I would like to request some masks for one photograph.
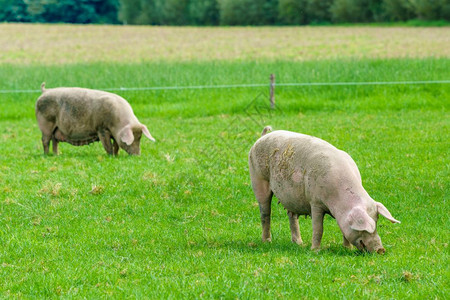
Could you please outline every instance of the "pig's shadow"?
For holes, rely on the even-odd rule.
[[[71,152],[67,152],[61,153],[57,155],[54,154],[50,152],[50,153],[46,155],[42,153],[33,153],[29,155],[32,157],[38,159],[38,158],[59,159],[69,158],[72,159],[80,158],[85,159],[96,159],[100,158],[109,159],[128,158],[130,158],[134,157],[130,155],[125,152],[121,153],[120,152],[117,156],[109,155],[105,152],[92,152],[88,151],[84,152],[80,151],[81,152]]]
[[[246,240],[238,240],[236,241],[227,241],[222,243],[218,242],[216,246],[211,248],[218,248],[225,249],[229,251],[233,251],[253,254],[261,254],[261,255],[269,253],[275,254],[277,253],[285,255],[294,254],[299,254],[313,257],[320,256],[331,256],[352,257],[372,255],[368,253],[359,251],[355,248],[349,249],[340,244],[327,246],[323,245],[319,251],[311,250],[311,243],[305,242],[301,245],[296,245],[289,241],[273,241],[270,243],[264,243],[260,241]]]

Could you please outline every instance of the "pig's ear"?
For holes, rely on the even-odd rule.
[[[119,137],[121,141],[127,144],[128,146],[132,144],[134,140],[134,137],[131,126],[130,125],[126,125],[119,133]]]
[[[155,140],[151,134],[150,133],[148,129],[145,125],[141,124],[142,131],[146,137],[153,141],[154,143],[155,141]]]
[[[374,220],[370,217],[364,209],[358,207],[354,207],[350,212],[348,216],[348,220],[350,225],[350,228],[357,231],[366,231],[370,233],[374,232],[376,228],[376,224]]]
[[[391,213],[388,210],[382,203],[378,202],[376,202],[378,213],[383,216],[387,219],[393,223],[401,223],[401,222],[392,217]]]

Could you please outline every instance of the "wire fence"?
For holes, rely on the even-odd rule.
[[[358,86],[381,85],[414,85],[437,84],[450,84],[450,80],[423,80],[421,81],[394,81],[354,82],[319,82],[297,83],[274,83],[273,87],[297,87],[320,86]],[[238,84],[216,85],[206,85],[184,86],[170,86],[150,87],[119,87],[101,88],[98,90],[111,91],[143,91],[166,90],[176,90],[199,89],[223,89],[268,87],[272,84],[266,83],[257,83],[255,84]],[[42,91],[39,89],[19,89],[15,90],[11,89],[12,90],[0,90],[0,94],[29,93],[38,93]]]

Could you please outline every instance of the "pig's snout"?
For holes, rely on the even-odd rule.
[[[373,253],[384,254],[385,252],[385,250],[383,246],[380,237],[377,235],[379,234],[373,234],[375,235],[371,235],[368,239],[365,240],[364,247],[367,251]]]
[[[372,253],[376,252],[376,253],[380,254],[384,254],[385,252],[385,248],[382,246],[381,241],[378,236],[374,241],[369,241],[365,243],[364,243],[363,239],[360,239],[357,243],[357,248],[361,251],[366,251]]]
[[[125,149],[126,152],[131,156],[138,156],[142,153],[141,152],[139,148],[135,149],[135,148],[133,149]]]
[[[383,255],[385,253],[385,249],[383,248],[379,248],[376,252],[381,255]]]
[[[130,155],[133,156],[138,156],[141,154],[140,143],[138,142],[134,142],[134,143],[130,145],[126,145],[125,143],[121,143],[120,146],[123,149]]]

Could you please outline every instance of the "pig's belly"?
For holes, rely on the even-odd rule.
[[[63,142],[67,142],[74,145],[80,145],[78,146],[89,144],[93,142],[95,142],[99,140],[98,134],[96,132],[86,131],[76,131],[72,130],[64,131],[66,130],[60,128],[56,128],[54,135],[57,140]]]
[[[301,215],[310,215],[311,211],[311,206],[305,195],[305,189],[303,185],[295,183],[291,181],[270,181],[270,187],[274,194],[278,199],[285,209],[291,212]]]

